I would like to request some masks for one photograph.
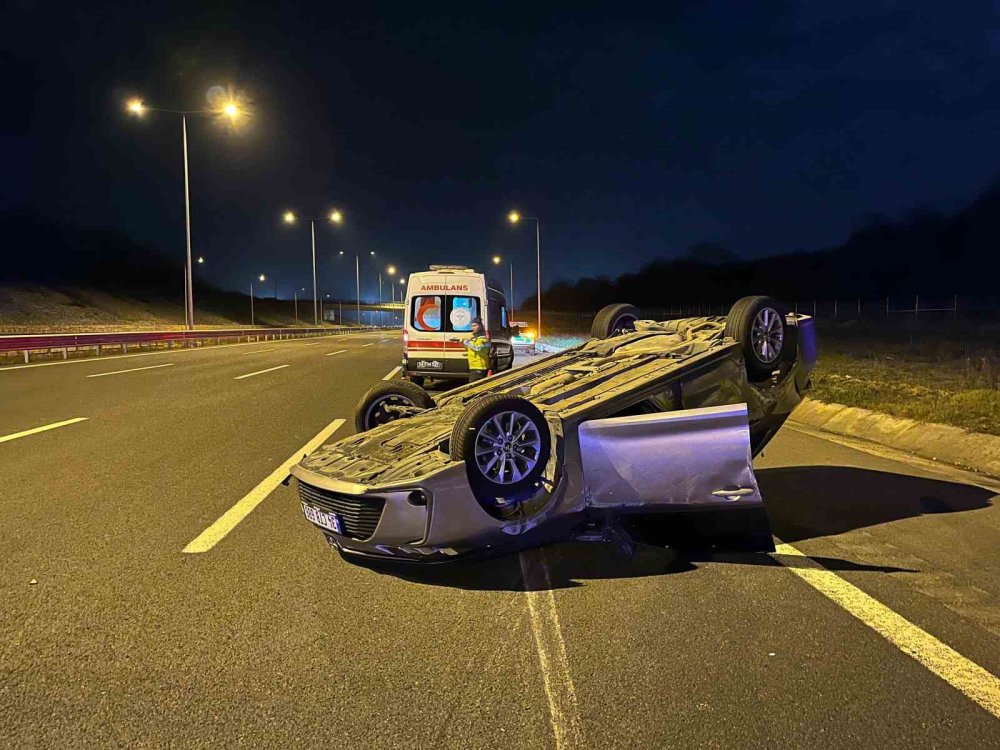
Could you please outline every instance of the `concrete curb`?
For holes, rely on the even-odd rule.
[[[789,421],[793,424],[797,422],[816,429],[865,440],[912,453],[928,459],[957,466],[1000,478],[1000,436],[972,432],[962,428],[895,417],[865,409],[818,401],[806,398],[794,411]]]

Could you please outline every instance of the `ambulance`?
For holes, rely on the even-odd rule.
[[[514,357],[508,309],[504,291],[500,284],[465,266],[432,265],[428,271],[409,274],[405,303],[403,335],[404,352],[402,362],[406,378],[422,386],[427,379],[442,379],[467,380],[469,372],[466,350],[463,342],[471,337],[471,324],[476,317],[481,318],[491,343],[490,359],[492,373],[511,369]]]

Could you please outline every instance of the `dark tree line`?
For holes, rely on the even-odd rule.
[[[554,310],[591,311],[611,302],[625,301],[657,308],[675,304],[726,304],[748,293],[765,293],[784,299],[880,298],[887,296],[922,294],[930,295],[975,294],[1000,296],[1000,180],[996,181],[979,197],[963,209],[951,215],[928,209],[917,209],[898,221],[879,216],[865,220],[842,245],[818,251],[789,253],[753,260],[740,260],[725,248],[708,242],[693,246],[684,258],[654,261],[638,270],[615,278],[589,278],[553,284],[544,293],[544,307]],[[524,303],[525,310],[534,308],[534,296]]]

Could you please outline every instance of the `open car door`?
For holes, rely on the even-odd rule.
[[[578,428],[587,507],[633,517],[631,524],[641,532],[644,521],[657,529],[657,536],[671,546],[693,548],[710,547],[746,550],[774,550],[773,541],[751,462],[750,435],[746,404],[740,404],[586,421]],[[671,515],[656,515],[669,510]]]

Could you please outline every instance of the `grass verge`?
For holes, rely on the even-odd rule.
[[[820,322],[820,359],[813,377],[812,398],[881,412],[896,416],[957,426],[978,432],[1000,435],[1000,349],[997,332],[982,327],[954,325],[925,327],[907,330],[900,327],[825,326]]]

